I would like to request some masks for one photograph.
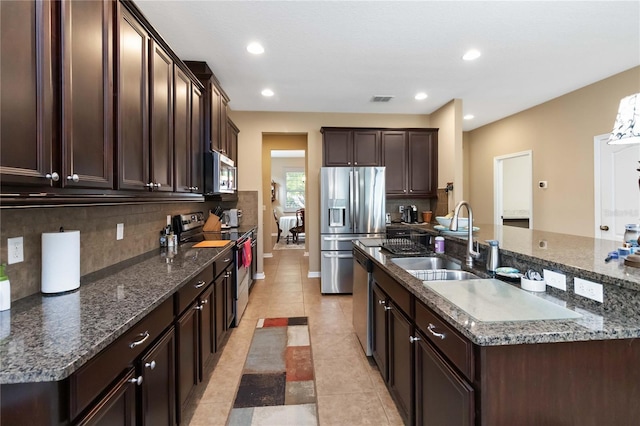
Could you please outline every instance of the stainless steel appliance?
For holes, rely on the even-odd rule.
[[[204,194],[209,195],[231,193],[236,192],[236,175],[237,171],[233,161],[224,155],[216,151],[210,151],[205,153],[204,166]]]
[[[238,227],[240,223],[242,216],[242,210],[238,209],[223,210],[223,223],[228,225],[229,227],[234,228]]]
[[[373,295],[371,287],[372,285],[372,261],[358,251],[354,251],[353,286],[353,299],[352,320],[355,331],[359,341],[366,355],[371,357],[372,353],[372,332],[371,328],[372,320],[372,303]]]
[[[244,265],[245,250],[249,250],[250,253],[251,249],[249,238],[245,236],[237,241],[234,248],[235,260],[236,293],[234,299],[235,321],[235,325],[238,326],[248,303],[249,295],[250,265]],[[247,241],[250,244],[247,246]]]
[[[353,293],[353,272],[352,241],[359,238],[372,237],[383,237],[385,232],[385,167],[322,167],[321,175],[321,293]]]

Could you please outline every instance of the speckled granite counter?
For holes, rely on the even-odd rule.
[[[618,245],[614,242],[503,226],[479,225],[480,229],[473,236],[486,246],[485,240],[498,238],[504,257],[522,265],[533,263],[568,273],[568,277],[577,276],[603,283],[605,287],[605,299],[603,305],[572,294],[572,280],[568,280],[566,292],[550,288],[544,293],[531,293],[579,313],[583,316],[575,320],[518,321],[508,322],[480,322],[439,295],[424,286],[421,280],[415,278],[390,260],[394,256],[384,250],[356,243],[356,247],[364,253],[416,296],[419,300],[442,316],[445,320],[476,344],[485,346],[535,343],[640,338],[640,292],[640,275],[635,268],[626,267],[620,262],[604,263],[605,255]],[[434,234],[439,233],[429,225],[405,225]],[[461,242],[459,237],[447,235],[447,250],[454,244]],[[482,259],[477,262],[478,268],[472,271],[481,275],[484,264]],[[540,247],[540,241],[546,242],[546,248]]]
[[[64,379],[124,333],[173,294],[206,267],[210,267],[216,258],[229,248],[193,248],[194,243],[187,243],[178,247],[176,254],[158,251],[147,254],[114,268],[116,272],[95,275],[95,281],[83,285],[73,293],[56,296],[33,295],[13,303],[10,311],[0,312],[0,384],[57,381]],[[240,232],[249,232],[256,227],[245,226]]]

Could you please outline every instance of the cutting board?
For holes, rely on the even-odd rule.
[[[228,240],[208,240],[197,243],[192,247],[196,248],[217,248],[224,247],[230,243],[230,241]]]

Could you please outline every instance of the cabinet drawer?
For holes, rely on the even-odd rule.
[[[70,377],[71,403],[70,401],[71,418],[75,418],[80,413],[97,397],[108,387],[111,382],[127,368],[131,366],[135,359],[154,342],[173,321],[173,300],[169,298],[110,345],[97,355]]]
[[[214,265],[214,276],[217,277],[233,262],[233,255],[234,251],[228,250],[223,253],[215,260]]]
[[[416,304],[415,321],[416,325],[427,338],[441,351],[443,355],[465,375],[469,380],[473,380],[473,344],[461,335],[429,309],[417,301]]]
[[[176,304],[175,315],[177,316],[181,314],[196,298],[205,288],[209,284],[213,281],[213,266],[208,266],[188,283],[175,293],[175,306]]]
[[[407,316],[411,316],[411,295],[408,290],[398,283],[385,272],[375,266],[373,276],[378,285],[394,302]]]

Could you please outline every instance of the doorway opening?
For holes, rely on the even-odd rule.
[[[494,157],[494,224],[508,226],[512,226],[533,229],[533,211],[532,150]]]

